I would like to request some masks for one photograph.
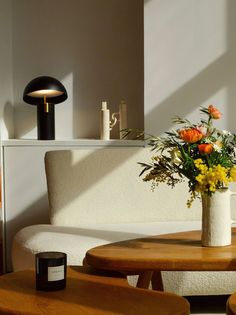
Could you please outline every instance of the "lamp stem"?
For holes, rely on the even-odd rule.
[[[54,104],[48,103],[48,112],[45,112],[45,108],[44,104],[39,104],[37,107],[37,124],[38,136],[38,140],[54,140],[55,138],[55,127],[54,108]]]
[[[47,113],[49,112],[49,103],[46,102],[46,95],[44,95],[44,112]]]

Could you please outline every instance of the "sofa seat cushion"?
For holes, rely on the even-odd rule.
[[[61,251],[67,253],[68,263],[70,265],[78,265],[82,264],[86,251],[91,248],[96,246],[118,241],[152,235],[171,233],[188,230],[193,230],[200,229],[200,221],[181,221],[179,222],[162,222],[140,223],[109,224],[83,225],[76,227],[70,227],[47,225],[46,224],[29,226],[24,228],[17,233],[14,239],[12,253],[12,258],[14,271],[21,270],[34,265],[34,254],[43,251]],[[24,259],[26,254],[27,254],[28,259]]]
[[[29,226],[19,231],[16,235],[13,242],[12,255],[13,267],[14,271],[26,269],[34,266],[35,262],[35,254],[42,251],[61,251],[67,253],[68,261],[68,265],[82,265],[84,256],[87,250],[93,247],[113,242],[153,235],[163,234],[191,230],[199,230],[201,226],[201,221],[176,221],[174,222],[131,223],[119,224],[81,225],[76,228],[70,227],[64,227],[49,225],[37,225]],[[199,295],[230,294],[236,290],[236,275],[232,272],[167,272],[162,272],[163,281],[165,290],[181,295]],[[129,277],[130,283],[134,284],[134,277]]]

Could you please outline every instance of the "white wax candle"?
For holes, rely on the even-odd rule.
[[[100,112],[100,139],[105,140],[109,140],[110,138],[110,112],[108,108],[107,110],[107,103],[106,101],[102,101],[102,108]]]
[[[102,110],[106,110],[107,108],[107,102],[106,101],[102,101]]]

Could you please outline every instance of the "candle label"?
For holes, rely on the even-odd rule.
[[[48,281],[55,281],[64,280],[64,265],[59,266],[49,267],[48,268]]]

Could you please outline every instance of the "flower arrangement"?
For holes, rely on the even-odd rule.
[[[192,124],[189,120],[178,117],[174,117],[173,122],[182,126],[179,129],[167,132],[161,137],[155,137],[151,136],[148,143],[156,153],[152,158],[151,163],[140,163],[143,169],[140,175],[145,174],[144,181],[152,181],[152,186],[153,190],[160,183],[164,182],[173,187],[187,177],[189,187],[190,197],[186,204],[190,207],[194,199],[205,194],[211,195],[218,189],[224,188],[228,186],[230,182],[236,181],[236,156],[235,152],[236,144],[236,136],[225,130],[221,131],[217,129],[213,126],[213,121],[221,118],[222,115],[220,111],[212,105],[207,108],[201,108],[200,112],[207,116],[207,119],[201,119],[199,124]]]

